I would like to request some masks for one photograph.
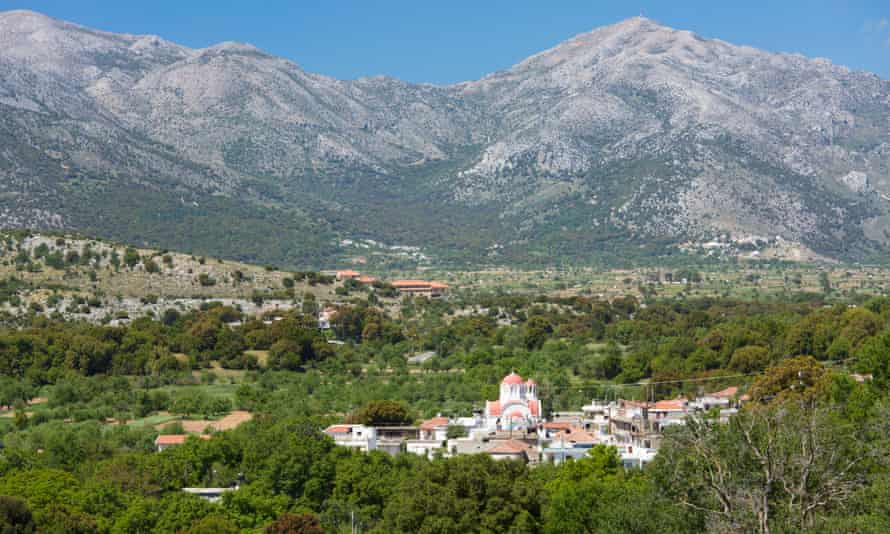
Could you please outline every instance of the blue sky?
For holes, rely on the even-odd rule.
[[[342,78],[384,74],[415,82],[450,83],[475,78],[509,66],[534,53],[555,45],[571,36],[642,13],[667,25],[735,43],[766,49],[828,58],[836,63],[874,72],[890,80],[890,0],[676,0],[672,1],[466,0],[256,0],[252,1],[202,0],[0,0],[0,10],[29,8],[59,18],[110,31],[133,33],[151,33],[196,48],[227,40],[247,42],[294,61],[307,70]]]

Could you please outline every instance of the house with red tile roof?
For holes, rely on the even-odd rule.
[[[739,388],[736,386],[732,386],[708,395],[718,398],[729,398],[729,399],[733,398],[738,394]]]
[[[542,452],[543,460],[558,463],[570,458],[575,459],[586,457],[593,446],[604,442],[604,438],[602,439],[587,431],[582,428],[576,426],[572,426],[567,429],[554,433],[550,437],[548,446],[544,448]]]
[[[355,279],[361,276],[361,273],[350,269],[345,269],[347,270],[342,270],[336,271],[336,276],[337,280],[341,280],[341,281],[349,279]]]
[[[541,425],[545,439],[549,439],[573,427],[572,423],[565,421],[549,421],[551,422],[546,422]]]
[[[439,416],[425,421],[419,426],[419,440],[442,441],[447,440],[447,432],[450,421],[448,418]]]
[[[674,414],[683,414],[687,412],[689,401],[685,398],[679,397],[675,399],[671,399],[661,400],[654,403],[649,407],[649,411],[656,419],[659,418]]]
[[[533,453],[532,448],[524,442],[511,439],[502,441],[494,442],[494,445],[484,452],[496,460],[518,460],[526,462],[530,459]]]
[[[440,282],[410,279],[404,280],[396,280],[390,284],[401,293],[413,295],[428,296],[434,298],[443,296],[451,286]]]
[[[199,435],[191,434],[171,434],[167,435],[159,435],[154,442],[158,453],[169,448],[182,445],[190,438],[196,438],[205,440],[209,440],[211,436],[203,434]]]
[[[335,424],[326,428],[323,432],[334,439],[335,443],[338,445],[357,449],[365,452],[377,449],[377,432],[375,428],[363,425],[353,424]]]

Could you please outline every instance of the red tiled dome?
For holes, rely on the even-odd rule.
[[[502,384],[507,385],[515,385],[522,384],[523,380],[521,376],[515,373],[511,373],[503,379]]]

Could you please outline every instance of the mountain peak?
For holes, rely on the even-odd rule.
[[[56,20],[44,14],[35,11],[24,9],[17,9],[15,10],[0,11],[0,20],[9,19],[17,19],[21,20],[26,19]]]
[[[620,29],[626,31],[633,31],[648,30],[660,28],[667,29],[673,29],[652,19],[642,16],[634,16],[605,27],[603,28],[609,28]]]
[[[54,27],[69,24],[41,13],[29,10],[22,9],[20,10],[0,11],[0,27],[5,27],[12,31],[19,33],[24,32],[32,32],[41,28]]]
[[[332,231],[408,246],[432,241],[457,253],[528,256],[528,251],[571,250],[582,256],[632,240],[686,243],[721,235],[775,236],[833,257],[865,257],[873,251],[890,253],[890,237],[883,230],[890,220],[890,154],[886,142],[890,111],[890,84],[871,76],[856,76],[821,61],[738,46],[675,29],[645,17],[633,17],[578,35],[507,70],[470,82],[435,89],[383,77],[342,81],[301,71],[296,65],[244,43],[225,42],[195,51],[152,36],[107,33],[26,11],[0,12],[0,133],[0,190],[18,195],[12,210],[0,211],[0,225],[89,227],[121,236],[118,221],[131,218],[133,205],[114,201],[156,187],[159,205],[184,205],[182,199],[217,193],[228,198],[224,208],[206,208],[211,221],[233,221],[228,205],[246,213],[259,206],[284,220],[298,212],[308,218],[284,231],[283,238],[299,244],[307,228],[321,228],[307,217],[330,221]],[[69,187],[70,178],[115,176],[114,186]],[[379,187],[400,184],[391,206],[380,207]],[[131,235],[170,235],[156,225],[131,228]],[[353,195],[338,194],[358,177],[363,181]],[[192,220],[186,210],[177,209],[175,225]],[[442,217],[415,217],[432,206]],[[344,217],[344,213],[378,213],[380,217]]]

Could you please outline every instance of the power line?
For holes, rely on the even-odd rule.
[[[556,386],[545,386],[541,389],[550,390],[579,389],[614,388],[622,388],[646,386],[676,383],[698,382],[713,381],[732,378],[737,378],[755,376],[765,374],[762,372],[755,372],[749,373],[706,377],[653,381],[641,381],[632,383],[616,384],[596,384],[578,385]]]
[[[549,386],[544,385],[541,389],[545,391],[554,391],[570,389],[584,390],[587,389],[612,388],[618,388],[641,387],[677,383],[704,382],[735,378],[740,378],[764,375],[765,371],[746,373],[708,377],[691,378],[655,381],[640,381],[631,383],[619,384],[597,384],[558,386]],[[850,357],[845,359],[836,361],[821,363],[824,367],[836,367],[846,362],[858,359],[854,357]]]

